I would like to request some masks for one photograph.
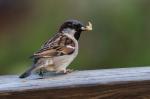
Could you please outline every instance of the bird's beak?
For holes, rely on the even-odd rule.
[[[88,25],[84,27],[81,27],[81,30],[86,31],[91,31],[92,30],[92,26],[91,22],[88,22]]]

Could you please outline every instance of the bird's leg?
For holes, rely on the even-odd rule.
[[[43,72],[41,68],[39,71],[39,76],[43,77]]]
[[[39,71],[39,76],[41,76],[43,78],[45,71],[46,73],[45,69],[41,68]]]

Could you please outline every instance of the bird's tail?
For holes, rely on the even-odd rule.
[[[18,77],[20,78],[25,78],[31,75],[32,70],[36,67],[33,66],[30,68],[25,72]]]

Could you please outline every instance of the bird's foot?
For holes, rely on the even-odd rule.
[[[66,74],[70,73],[74,71],[73,69],[67,69],[62,72],[65,74]]]
[[[74,71],[73,69],[66,69],[62,70],[56,71],[56,73],[61,73],[66,74],[70,73]]]

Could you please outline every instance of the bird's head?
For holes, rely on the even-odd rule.
[[[68,20],[64,22],[61,26],[59,30],[59,33],[70,33],[68,34],[72,35],[78,40],[82,31],[88,31],[92,30],[92,24],[89,22],[87,26],[85,26],[80,22],[81,21],[75,20],[71,19],[73,20]]]

